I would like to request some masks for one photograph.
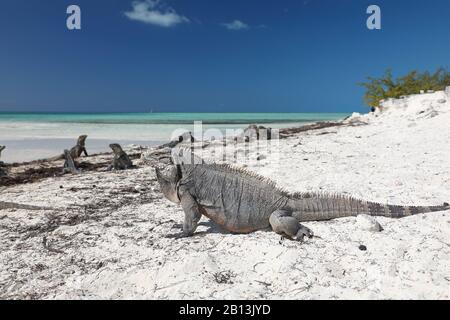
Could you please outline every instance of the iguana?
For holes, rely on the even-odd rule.
[[[114,157],[111,164],[108,168],[107,170],[109,171],[114,169],[115,170],[123,170],[128,169],[133,167],[132,161],[131,161],[129,157],[119,144],[111,144],[109,145],[112,150],[113,150],[114,156]]]
[[[63,169],[63,173],[65,173],[69,172],[73,174],[79,174],[80,172],[80,171],[76,166],[76,164],[69,150],[65,149],[67,150],[64,150],[64,158],[65,160]]]
[[[196,142],[196,140],[192,134],[191,132],[186,132],[184,133],[168,143],[158,146],[157,149],[172,148],[174,148],[180,144],[187,144]]]
[[[6,176],[7,174],[5,170],[4,170],[0,167],[0,177],[2,176]],[[1,159],[1,155],[2,151],[6,148],[5,146],[1,146],[0,144],[0,157]],[[0,161],[0,166],[3,165],[3,163],[4,162]]]
[[[259,126],[255,124],[253,124],[248,126],[240,136],[242,139],[243,137],[245,142],[248,142],[252,140],[270,140],[274,137],[272,137],[273,131],[272,133],[272,128],[267,128],[263,126]],[[240,138],[239,137],[235,137],[235,141],[236,141]]]
[[[87,136],[88,135],[82,135],[78,137],[77,144],[70,150],[70,154],[74,160],[80,157],[83,152],[87,157],[88,155],[88,154],[85,147],[85,143]]]
[[[83,153],[87,156],[89,156],[85,147],[85,143],[87,136],[88,135],[82,135],[78,137],[76,145],[69,150],[70,154],[73,160],[78,159],[81,155]],[[49,159],[50,161],[61,160],[66,158],[64,153],[60,155]]]
[[[388,205],[360,200],[350,197],[339,195],[331,195],[316,193],[290,193],[279,188],[270,180],[244,170],[229,165],[211,164],[177,164],[155,169],[162,192],[167,199],[182,206],[185,216],[182,236],[190,236],[194,234],[202,214],[227,230],[236,233],[248,233],[268,228],[291,239],[302,241],[305,237],[312,237],[313,233],[310,229],[302,225],[301,222],[326,220],[363,214],[396,218],[400,218],[416,214],[438,211],[450,210],[449,204],[445,203],[441,206],[408,206]]]

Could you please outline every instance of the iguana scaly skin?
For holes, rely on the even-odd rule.
[[[123,170],[128,169],[133,167],[132,161],[131,161],[129,157],[119,144],[109,144],[110,148],[113,150],[114,156],[114,157],[111,164],[108,168],[108,170]]]
[[[180,203],[185,213],[185,219],[183,227],[183,236],[189,236],[193,234],[202,215],[206,216],[227,230],[236,233],[247,233],[271,227],[275,232],[297,240],[302,240],[305,236],[313,237],[312,231],[299,223],[306,221],[320,221],[363,214],[396,218],[400,218],[416,214],[446,210],[450,209],[447,203],[442,206],[407,206],[387,205],[355,199],[350,197],[313,193],[290,193],[278,188],[272,181],[246,171],[226,165],[212,164],[179,164],[167,166],[164,170],[156,169],[157,178],[165,197],[175,203]]]

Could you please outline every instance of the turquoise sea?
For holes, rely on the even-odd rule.
[[[205,124],[229,124],[268,123],[300,123],[316,121],[337,119],[345,116],[348,114],[336,113],[98,113],[88,114],[66,113],[0,113],[0,122],[5,122],[9,121],[18,122],[40,122],[63,123],[80,123],[103,124],[190,124],[196,121],[201,121]]]
[[[2,161],[8,162],[27,161],[52,156],[59,153],[65,148],[70,148],[78,136],[82,134],[88,134],[87,146],[91,153],[107,151],[109,143],[116,142],[125,145],[131,144],[154,145],[165,142],[184,131],[191,131],[201,135],[211,129],[218,129],[225,135],[233,134],[233,130],[245,128],[247,125],[255,123],[274,128],[293,127],[319,121],[342,119],[349,115],[340,113],[102,113],[84,114],[54,113],[0,113],[0,145],[6,145],[7,149],[2,154]],[[194,122],[201,121],[201,130],[194,130]]]

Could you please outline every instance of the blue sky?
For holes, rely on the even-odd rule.
[[[370,75],[379,76],[387,68],[392,68],[395,74],[402,74],[413,69],[433,70],[440,66],[448,67],[450,54],[450,0],[418,1],[396,0],[383,1],[339,0],[162,0],[158,3],[127,0],[28,0],[28,1],[0,1],[0,111],[113,112],[139,112],[152,110],[162,112],[343,112],[367,110],[362,101],[363,89],[356,85]],[[66,7],[71,4],[79,5],[82,12],[82,30],[70,31],[66,28]],[[382,11],[382,30],[368,30],[366,8],[372,4],[378,4]]]

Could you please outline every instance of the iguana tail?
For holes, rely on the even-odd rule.
[[[384,204],[359,200],[351,197],[337,195],[333,196],[317,194],[297,194],[290,199],[288,205],[291,210],[294,211],[294,217],[301,221],[310,221],[329,220],[343,217],[356,216],[360,214],[365,214],[373,216],[381,216],[393,218],[401,218],[413,215],[431,212],[450,210],[450,206],[447,202],[440,206],[404,206]]]
[[[64,154],[62,154],[60,155],[46,159],[48,161],[56,161],[65,159],[65,158]]]

